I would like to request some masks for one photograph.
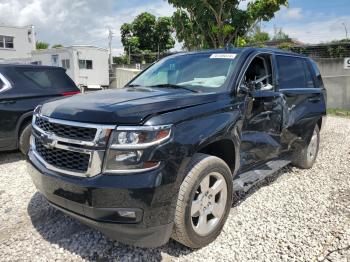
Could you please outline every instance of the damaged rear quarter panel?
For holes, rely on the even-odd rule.
[[[299,89],[281,89],[280,91],[285,102],[283,116],[284,117],[282,139],[287,142],[288,141],[289,146],[295,142],[300,145],[303,146],[308,144],[311,138],[315,126],[322,117],[326,115],[326,111],[325,90],[321,88],[301,88]]]

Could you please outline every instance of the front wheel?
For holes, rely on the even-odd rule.
[[[295,152],[294,153],[294,157],[292,163],[295,166],[300,168],[307,169],[312,168],[312,167],[316,160],[318,154],[320,141],[320,131],[318,125],[316,125],[313,132],[311,139],[308,145],[301,149]]]
[[[30,139],[32,127],[31,123],[27,123],[22,129],[20,133],[19,140],[19,150],[25,155],[27,155],[29,151],[30,145]]]
[[[183,182],[182,182],[178,198],[175,216],[175,227],[172,237],[177,241],[191,248],[199,248],[205,246],[214,241],[221,231],[227,219],[232,203],[232,177],[230,169],[224,161],[216,157],[203,154],[196,154],[190,166],[189,171]]]

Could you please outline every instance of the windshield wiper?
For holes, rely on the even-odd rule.
[[[163,88],[161,87],[169,88],[178,89],[182,89],[190,91],[196,93],[198,93],[198,91],[191,89],[181,85],[171,84],[160,84],[156,85],[149,86],[151,87],[156,87]]]
[[[130,84],[125,87],[139,87],[141,85],[137,84]]]

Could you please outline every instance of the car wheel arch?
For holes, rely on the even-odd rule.
[[[197,149],[196,153],[200,153],[218,157],[219,158],[223,160],[230,168],[232,172],[234,171],[236,167],[237,149],[236,143],[231,139],[227,138],[221,138],[223,139],[218,139],[210,142],[203,145]]]
[[[19,137],[21,132],[25,126],[26,125],[32,121],[32,119],[33,111],[31,111],[26,113],[21,116],[17,123],[16,129],[16,133],[17,141]]]

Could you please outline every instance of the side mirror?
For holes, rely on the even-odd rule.
[[[239,91],[241,94],[250,95],[255,91],[255,87],[253,86],[256,85],[252,82],[248,82],[250,83],[242,83],[240,87],[239,86]]]

